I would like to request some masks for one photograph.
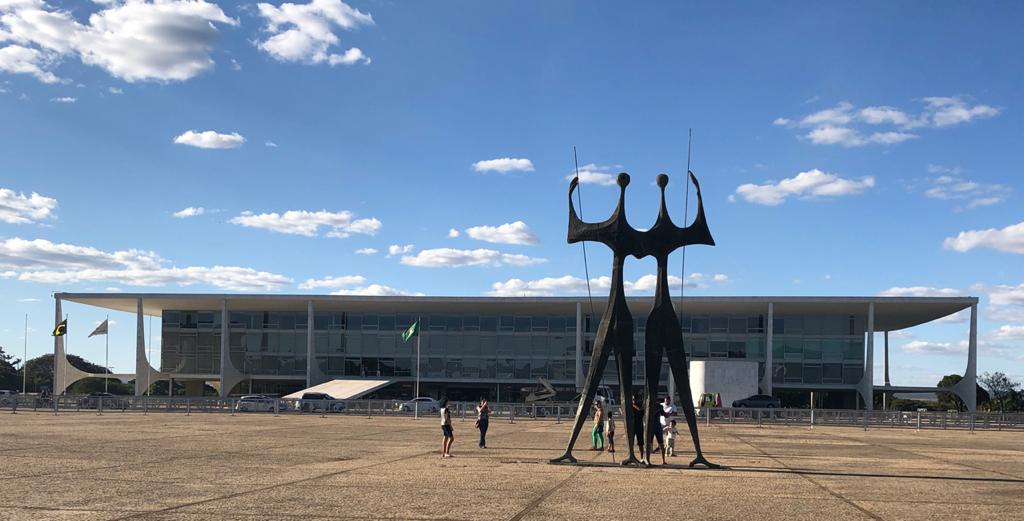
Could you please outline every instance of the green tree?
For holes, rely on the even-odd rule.
[[[13,356],[5,353],[4,348],[0,345],[0,389],[12,390],[21,389],[22,385],[22,378],[19,370],[16,366],[22,361]]]
[[[965,403],[955,394],[951,392],[938,392],[937,396],[940,409],[944,411],[954,409],[960,412],[966,411]],[[943,377],[937,384],[938,387],[952,387],[959,383],[963,377],[958,374],[951,374]],[[976,407],[980,407],[990,401],[990,394],[982,387],[976,384]]]
[[[27,387],[29,392],[39,392],[45,389],[53,391],[53,354],[46,354],[28,361],[26,365],[28,372],[27,378],[28,382]],[[100,392],[104,390],[103,378],[90,378],[72,384],[68,390],[68,394],[87,394],[91,392]],[[108,373],[107,369],[73,354],[66,355],[72,366],[84,371],[92,373]],[[116,394],[130,394],[132,390],[132,385],[124,384],[116,380],[110,380],[109,385],[109,392]]]
[[[991,394],[991,405],[990,409],[998,409],[1000,412],[1020,410],[1022,398],[1018,388],[1022,385],[1012,380],[1001,372],[996,372],[992,373],[986,372],[979,377],[979,381]]]

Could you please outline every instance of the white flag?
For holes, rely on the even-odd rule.
[[[108,334],[108,320],[104,320],[103,322],[99,324],[96,328],[89,336],[90,337],[98,335],[104,335]]]

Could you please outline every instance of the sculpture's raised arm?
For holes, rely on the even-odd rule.
[[[698,180],[692,172],[688,172],[689,179],[693,182],[696,192],[698,207],[694,222],[685,228],[673,227],[672,237],[674,247],[696,244],[700,244],[714,246],[715,242],[712,236],[706,220],[702,199],[701,190]]]
[[[581,220],[577,214],[572,200],[573,192],[578,188],[579,182],[578,178],[573,178],[570,184],[568,195],[569,201],[569,218],[567,238],[567,242],[571,244],[583,241],[601,242],[610,245],[611,238],[610,227],[611,222],[616,218],[616,215],[601,223],[588,223]]]

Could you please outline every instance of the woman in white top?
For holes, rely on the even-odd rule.
[[[443,436],[442,447],[442,458],[451,458],[450,449],[454,439],[453,431],[451,423],[451,417],[448,405],[448,401],[446,398],[441,400],[440,405],[441,427]]]

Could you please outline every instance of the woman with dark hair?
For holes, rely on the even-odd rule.
[[[486,448],[486,436],[489,424],[489,417],[490,411],[487,398],[481,396],[477,409],[478,416],[476,421],[476,425],[480,432],[479,448],[484,449]]]
[[[448,405],[448,399],[443,397],[440,403],[441,427],[443,436],[442,447],[442,458],[451,458],[450,449],[454,439],[453,431],[451,423],[451,417]]]

